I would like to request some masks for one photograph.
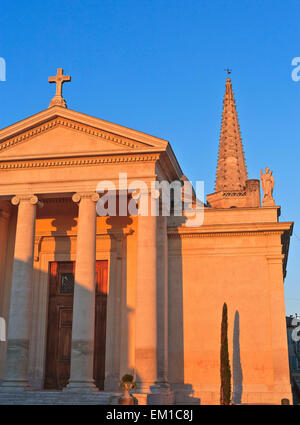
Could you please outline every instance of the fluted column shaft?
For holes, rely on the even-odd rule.
[[[28,362],[30,335],[32,304],[32,283],[33,261],[34,242],[35,232],[36,206],[38,202],[37,196],[30,195],[28,196],[16,196],[12,199],[12,203],[18,206],[18,214],[15,243],[13,272],[10,303],[7,350],[4,380],[1,386],[20,388],[28,387]]]
[[[158,281],[157,286],[158,323],[157,336],[158,340],[157,344],[158,348],[158,380],[160,388],[169,389],[168,380],[168,247],[167,224],[167,216],[157,216],[158,224],[157,249],[158,253],[157,276]]]
[[[152,386],[157,384],[158,371],[157,366],[157,267],[157,217],[151,215],[150,210],[148,216],[138,215],[137,252],[137,269],[136,292],[136,331],[135,358],[136,378],[140,392],[148,392]],[[146,201],[142,198],[147,196],[149,210],[151,198],[148,194],[142,193],[140,199],[140,204]]]
[[[96,250],[96,205],[99,195],[95,193],[78,193],[73,196],[73,201],[79,203],[77,242],[74,295],[72,334],[71,365],[70,379],[67,388],[70,390],[97,390],[93,377],[94,338],[95,320],[95,291],[96,285],[95,272]]]

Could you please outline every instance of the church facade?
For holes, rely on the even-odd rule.
[[[0,342],[0,403],[11,397],[38,392],[43,398],[57,390],[69,396],[91,398],[108,393],[107,403],[119,390],[119,381],[125,373],[133,374],[137,383],[136,398],[140,404],[220,404],[220,352],[222,309],[225,302],[228,308],[228,341],[232,380],[232,403],[263,403],[280,404],[282,398],[291,398],[285,318],[284,285],[289,245],[293,222],[279,222],[280,207],[276,206],[272,194],[274,180],[269,168],[261,176],[264,195],[261,206],[260,180],[248,179],[234,98],[230,78],[226,82],[215,192],[207,196],[207,202],[200,206],[193,192],[183,214],[176,214],[173,201],[169,214],[164,215],[160,190],[155,197],[149,189],[153,182],[187,182],[169,142],[161,139],[68,109],[62,95],[62,83],[70,79],[60,69],[54,80],[58,87],[49,108],[0,131],[0,313],[7,325],[7,341]],[[117,205],[115,214],[101,216],[96,212],[100,199],[99,182],[110,182],[118,205],[136,203],[136,214],[122,211]],[[189,225],[186,216],[199,208],[204,220],[198,225]],[[143,182],[143,187],[138,194],[126,191],[120,176],[126,175],[126,185]],[[155,199],[159,214],[140,214],[141,203],[150,211]],[[105,194],[110,203],[110,186]]]

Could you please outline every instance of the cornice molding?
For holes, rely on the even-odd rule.
[[[0,169],[5,170],[28,168],[49,168],[58,167],[83,166],[90,166],[102,164],[120,163],[141,162],[156,162],[159,158],[159,153],[155,154],[150,154],[144,153],[136,154],[132,154],[104,156],[100,157],[72,158],[54,159],[32,160],[8,161],[0,162]]]
[[[293,226],[293,222],[277,222],[275,223],[264,223],[242,224],[214,225],[203,225],[202,227],[191,229],[193,228],[178,228],[174,227],[168,229],[168,236],[170,239],[183,238],[192,238],[215,237],[229,237],[252,236],[281,235],[287,231],[291,231]]]
[[[252,236],[257,236],[258,234],[262,236],[269,235],[273,234],[272,235],[276,234],[280,235],[284,232],[282,231],[252,231],[247,232],[229,232],[201,233],[180,233],[176,234],[168,233],[168,238],[172,239],[197,238],[202,238],[209,237],[207,238],[218,237],[231,237]]]
[[[284,254],[278,254],[276,255],[267,255],[267,257],[266,257],[269,264],[278,264],[282,265],[282,261],[284,260],[285,256]]]

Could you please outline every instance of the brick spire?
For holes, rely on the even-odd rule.
[[[217,172],[215,184],[215,192],[237,190],[244,190],[246,186],[247,174],[242,142],[235,103],[235,101],[232,89],[231,79],[227,77],[225,94],[223,104],[223,109],[218,159]]]

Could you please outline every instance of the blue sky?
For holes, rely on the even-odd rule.
[[[4,127],[46,108],[54,93],[54,86],[47,83],[48,76],[55,75],[57,67],[63,67],[66,74],[72,74],[72,84],[64,84],[64,94],[69,108],[161,137],[170,141],[184,172],[192,181],[204,179],[206,193],[213,192],[225,78],[224,67],[233,68],[232,79],[238,110],[248,169],[249,178],[259,178],[261,167],[270,166],[275,178],[274,196],[277,204],[282,206],[282,221],[295,220],[294,234],[291,242],[287,276],[285,286],[287,314],[300,312],[299,269],[300,239],[299,161],[300,145],[300,82],[291,81],[292,59],[300,55],[299,34],[299,22],[300,4],[298,0],[234,0],[185,0],[105,0],[99,1],[32,0],[2,3],[0,21],[0,57],[5,58],[7,66],[7,82],[0,82],[0,128]]]

